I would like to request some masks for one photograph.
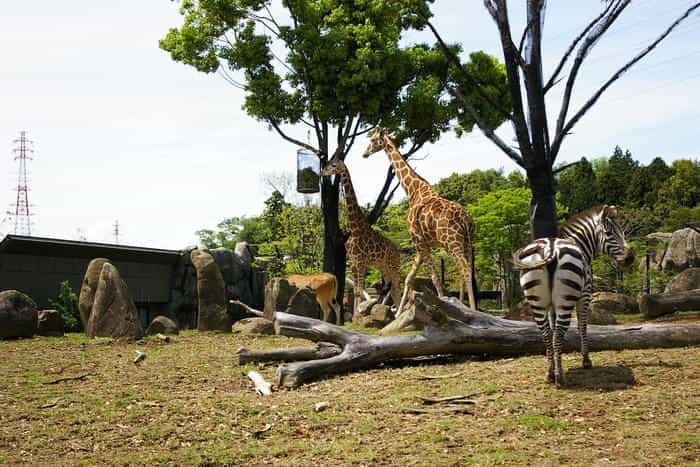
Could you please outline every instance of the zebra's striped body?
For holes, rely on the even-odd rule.
[[[548,362],[548,381],[554,382],[559,386],[565,384],[561,358],[562,345],[571,320],[572,309],[577,308],[577,318],[584,369],[592,366],[589,356],[586,330],[592,283],[591,261],[597,254],[607,254],[623,265],[629,264],[634,257],[625,241],[622,230],[615,220],[616,212],[615,207],[603,206],[583,211],[560,227],[559,238],[549,238],[537,239],[514,254],[514,264],[521,272],[520,282],[526,299],[530,305],[536,322],[542,333]]]

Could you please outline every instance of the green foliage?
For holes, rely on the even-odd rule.
[[[592,164],[584,157],[579,163],[561,173],[557,180],[558,200],[566,207],[569,214],[574,214],[580,212],[589,207],[596,205],[596,192],[594,188],[596,183],[596,179]]]
[[[629,186],[635,171],[639,168],[639,163],[633,159],[629,150],[623,152],[618,145],[614,150],[613,154],[608,160],[607,164],[596,172],[597,186],[597,203],[601,204],[620,205],[624,203],[627,187]]]
[[[525,186],[525,180],[520,172],[513,172],[505,178],[502,170],[488,169],[486,170],[476,170],[463,174],[454,173],[447,177],[440,180],[434,185],[434,189],[444,198],[457,202],[465,206],[476,202],[487,193],[506,188],[516,188]]]
[[[281,230],[281,239],[274,242],[284,254],[291,256],[291,260],[286,263],[286,273],[309,273],[321,271],[323,260],[323,219],[320,206],[311,204],[299,207],[295,206],[288,206],[284,208],[280,216]]]
[[[60,314],[63,320],[65,332],[83,332],[83,326],[79,310],[77,294],[71,289],[68,280],[64,280],[59,285],[58,295],[55,301],[51,299],[48,300],[50,306],[56,309]]]
[[[528,188],[506,188],[493,191],[483,196],[475,203],[468,206],[468,210],[476,226],[475,263],[479,281],[485,285],[491,287],[497,283],[500,275],[509,270],[505,262],[510,259],[511,253],[527,242],[529,235],[529,203],[531,195]]]

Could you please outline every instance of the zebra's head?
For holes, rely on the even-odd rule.
[[[634,254],[625,239],[623,230],[617,221],[617,207],[605,205],[601,210],[598,225],[599,247],[599,253],[603,253],[615,259],[621,267],[628,267],[634,262]]]

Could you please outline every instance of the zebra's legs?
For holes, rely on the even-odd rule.
[[[548,366],[547,377],[547,382],[551,383],[555,381],[554,372],[552,331],[547,314],[547,310],[542,308],[537,305],[531,305],[535,322],[539,328],[542,335],[546,353],[546,358]]]
[[[555,375],[554,379],[557,387],[561,387],[566,385],[564,373],[561,359],[562,349],[565,339],[566,334],[570,324],[571,314],[571,309],[568,307],[557,307],[554,316],[555,320],[553,340],[554,356],[554,371]]]
[[[586,287],[577,305],[577,320],[578,328],[581,344],[582,364],[583,368],[592,368],[592,362],[589,356],[587,333],[587,325],[589,305],[591,297],[589,287]]]

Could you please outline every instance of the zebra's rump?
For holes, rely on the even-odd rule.
[[[586,273],[584,256],[579,246],[568,239],[546,238],[535,240],[514,254],[514,264],[521,272],[520,282],[526,299],[533,305],[544,307],[562,305],[568,307],[574,304],[580,298],[586,278]]]

